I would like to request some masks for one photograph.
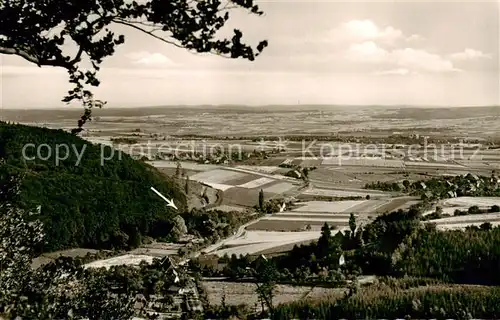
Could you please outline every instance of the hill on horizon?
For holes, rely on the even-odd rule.
[[[318,111],[333,112],[337,111],[348,112],[352,110],[371,110],[376,112],[371,116],[378,118],[386,118],[390,115],[400,119],[413,119],[417,118],[433,119],[437,117],[443,118],[448,117],[473,118],[481,116],[500,116],[500,106],[451,107],[413,106],[385,106],[379,105],[363,106],[317,105],[272,105],[260,106],[224,105],[174,106],[176,105],[128,108],[116,107],[107,107],[93,111],[93,118],[102,117],[145,117],[155,115],[163,115],[168,116],[173,113],[194,115],[198,114],[227,112],[259,114],[274,113],[289,113]],[[75,126],[83,110],[76,108],[40,109],[3,109],[0,120],[24,123],[55,122],[59,123],[64,120],[74,121]]]

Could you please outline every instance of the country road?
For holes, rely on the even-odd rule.
[[[226,243],[230,241],[238,238],[244,235],[246,227],[259,221],[260,221],[261,217],[257,219],[253,220],[241,226],[240,226],[235,234],[227,238],[223,239],[216,243],[206,248],[201,250],[202,253],[209,253],[215,251],[221,247]]]
[[[219,240],[218,242],[191,254],[190,257],[184,259],[179,262],[179,265],[183,265],[190,261],[192,259],[199,257],[202,253],[204,254],[216,251],[218,249],[224,245],[228,242],[238,238],[244,235],[246,227],[259,221],[260,221],[261,217],[257,219],[253,220],[239,227],[236,233],[230,237]]]

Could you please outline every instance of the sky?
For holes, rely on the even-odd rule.
[[[260,16],[251,15],[241,10],[232,12],[228,30],[236,27],[242,30],[247,43],[255,45],[261,40],[268,40],[270,46],[254,61],[225,59],[217,56],[194,54],[159,41],[137,31],[120,26],[114,28],[125,35],[126,43],[118,48],[116,54],[104,61],[100,74],[101,86],[94,90],[97,98],[108,101],[108,107],[129,107],[171,105],[227,104],[250,105],[291,104],[459,106],[500,105],[499,45],[500,31],[500,2],[496,0],[487,2],[471,1],[362,1],[295,1],[276,0],[257,2],[266,15]],[[70,87],[64,70],[51,67],[38,68],[16,56],[1,55],[1,108],[32,108],[65,106],[60,100]]]

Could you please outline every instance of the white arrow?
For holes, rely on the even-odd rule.
[[[154,188],[152,186],[151,189],[153,191],[159,196],[167,202],[167,206],[169,206],[177,210],[179,210],[178,209],[175,204],[173,199],[171,200],[169,200],[165,197],[159,192]]]

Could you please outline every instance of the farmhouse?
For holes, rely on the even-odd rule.
[[[183,287],[175,285],[170,286],[167,291],[169,297],[164,297],[160,295],[153,295],[149,296],[150,301],[147,300],[144,295],[140,294],[136,296],[136,302],[133,306],[138,310],[144,310],[149,315],[157,315],[159,319],[180,318],[184,312],[203,312],[203,307],[196,288],[192,279]],[[168,313],[157,314],[154,310],[164,310],[167,305],[168,309]]]

